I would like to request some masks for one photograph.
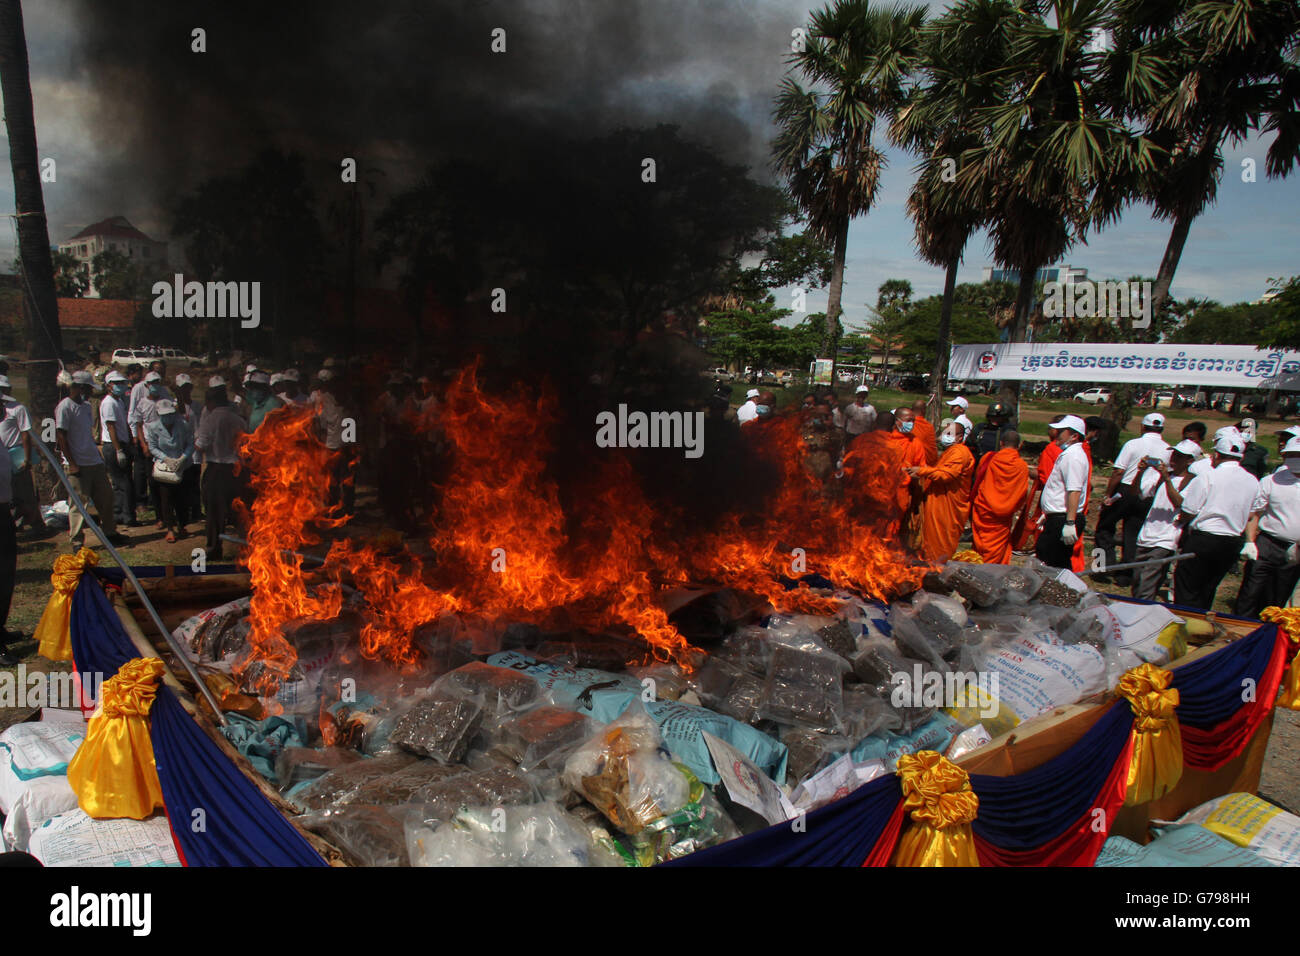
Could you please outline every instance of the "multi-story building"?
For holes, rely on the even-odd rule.
[[[1087,269],[1073,267],[1067,264],[1059,264],[1041,268],[1038,273],[1037,280],[1043,282],[1055,281],[1065,285],[1080,283],[1087,279]],[[983,270],[983,281],[998,281],[1018,284],[1020,279],[1020,270],[986,266]]]
[[[124,216],[114,216],[88,226],[69,239],[58,244],[58,251],[71,255],[85,266],[87,273],[91,274],[91,264],[95,256],[110,249],[117,249],[132,259],[138,259],[149,272],[164,270],[167,264],[167,243],[153,240],[134,226]],[[94,287],[92,276],[91,285],[86,294],[90,297],[98,297],[99,293]]]

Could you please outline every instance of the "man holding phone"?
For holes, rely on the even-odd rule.
[[[1162,436],[1166,420],[1160,412],[1152,412],[1142,419],[1143,433],[1125,444],[1115,459],[1096,529],[1096,546],[1104,551],[1107,568],[1116,563],[1115,546],[1117,524],[1123,520],[1122,561],[1127,564],[1135,560],[1139,534],[1161,482],[1156,466],[1169,463],[1170,449]],[[1132,583],[1132,572],[1120,572],[1114,576],[1115,583],[1126,586]],[[1097,574],[1097,579],[1109,580],[1109,575]]]

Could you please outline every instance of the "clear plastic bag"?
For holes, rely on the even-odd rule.
[[[366,782],[351,793],[343,796],[336,804],[345,806],[353,804],[385,806],[394,806],[410,802],[417,791],[432,783],[449,779],[468,772],[466,767],[458,765],[444,765],[432,760],[422,759],[401,769]]]
[[[480,866],[553,867],[622,865],[617,856],[593,840],[591,832],[575,817],[552,801],[527,806],[466,808],[459,811],[448,821],[430,823],[415,815],[408,817],[405,831],[408,853],[412,866]]]
[[[843,675],[850,668],[842,658],[814,644],[810,650],[780,643],[774,649],[758,706],[759,716],[776,722],[810,729],[835,730],[843,726]]]
[[[317,749],[301,747],[285,748],[277,760],[275,770],[277,785],[282,792],[303,783],[316,779],[337,768],[363,760],[363,756],[353,750],[337,747]]]
[[[851,750],[856,741],[845,736],[791,728],[782,735],[781,740],[789,750],[789,778],[798,783],[802,783]]]
[[[298,822],[307,829],[319,835],[343,852],[351,864],[358,866],[381,867],[401,867],[409,865],[402,812],[389,807],[357,805],[320,810],[298,817]]]
[[[515,716],[505,722],[494,736],[493,750],[510,758],[523,770],[528,771],[539,767],[561,770],[568,754],[591,734],[592,723],[581,714],[567,709],[546,705]]]
[[[390,742],[412,752],[446,763],[456,763],[463,757],[483,718],[483,709],[473,701],[466,699],[452,700],[426,699],[418,702],[395,720],[390,737]]]
[[[690,784],[687,774],[663,754],[657,726],[638,703],[633,703],[621,717],[585,741],[566,761],[563,780],[600,810],[616,826],[625,833],[635,834],[654,821],[683,808],[690,801]]]
[[[490,714],[497,717],[524,710],[540,702],[542,695],[539,685],[531,677],[509,669],[474,661],[446,673],[433,686],[433,696],[442,699],[462,698],[475,700]]]
[[[343,804],[349,796],[366,783],[401,769],[415,762],[418,758],[411,754],[401,752],[362,760],[342,766],[295,788],[287,793],[287,797],[295,804],[305,809],[316,810]]]

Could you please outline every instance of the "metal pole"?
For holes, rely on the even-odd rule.
[[[1184,553],[1165,558],[1150,559],[1146,561],[1123,563],[1094,570],[1088,570],[1075,573],[1080,577],[1093,574],[1108,573],[1114,571],[1161,565],[1176,562],[1194,556],[1190,553]]]
[[[69,499],[81,513],[85,522],[119,564],[132,585],[155,625],[164,637],[175,656],[179,659],[200,690],[221,725],[226,726],[227,722],[215,697],[200,676],[188,656],[162,621],[156,609],[141,586],[131,567],[108,539],[100,527],[92,518],[57,459],[42,440],[38,439],[33,442],[53,468],[55,474],[68,493]]]

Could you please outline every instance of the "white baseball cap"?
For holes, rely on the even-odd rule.
[[[1143,417],[1142,424],[1145,427],[1150,427],[1163,428],[1165,424],[1165,417],[1161,414],[1157,412],[1152,412]]]
[[[1293,454],[1300,454],[1300,437],[1292,437],[1285,445],[1282,450],[1282,455]]]
[[[7,376],[0,375],[0,388],[11,388],[11,384]]]
[[[281,373],[273,373],[270,377],[270,385],[273,387],[287,381],[286,377]]]
[[[83,370],[74,372],[71,374],[71,383],[84,386],[93,386],[94,383],[92,373]]]
[[[1086,435],[1086,425],[1082,418],[1076,415],[1065,415],[1053,426],[1061,430],[1068,429],[1073,430],[1081,436]]]
[[[162,378],[161,374],[156,371],[150,371],[145,375],[144,380],[145,383],[161,382]]]
[[[180,373],[175,378],[174,382],[177,387],[180,387],[186,385],[192,385],[193,383],[191,376],[185,373]]]
[[[1237,434],[1223,434],[1216,438],[1213,449],[1219,454],[1239,459],[1243,453],[1243,442],[1239,432],[1235,428],[1231,430]]]
[[[864,384],[859,386],[855,389],[855,393],[867,393],[871,390]]]
[[[245,371],[246,375],[251,374],[259,370],[256,363],[251,363],[246,366]]]
[[[1291,438],[1300,437],[1300,425],[1293,425],[1279,431],[1279,434],[1288,436]]]
[[[105,383],[126,382],[128,378],[121,372],[115,370],[107,373],[105,377]]]
[[[329,368],[323,368],[315,374],[317,381],[324,382],[328,382],[334,380],[334,372]]]
[[[211,389],[216,388],[224,388],[227,384],[224,378],[218,375],[213,375],[208,379],[207,387]]]
[[[746,396],[748,398],[756,398],[760,394],[759,390],[755,388],[752,388],[747,391]]]
[[[957,396],[947,402],[947,406],[959,406],[964,412],[969,406],[969,401],[962,396]]]
[[[67,386],[73,384],[73,379],[70,373],[65,369],[57,373],[56,378],[56,384],[63,386]]]
[[[254,384],[269,385],[270,381],[269,377],[265,372],[255,371],[248,375],[244,384]]]
[[[172,414],[177,411],[177,407],[174,401],[167,399],[162,399],[155,405],[155,410],[159,415]]]
[[[1195,442],[1189,439],[1185,439],[1173,446],[1173,450],[1193,458],[1194,459],[1200,457],[1202,453],[1200,446]]]

